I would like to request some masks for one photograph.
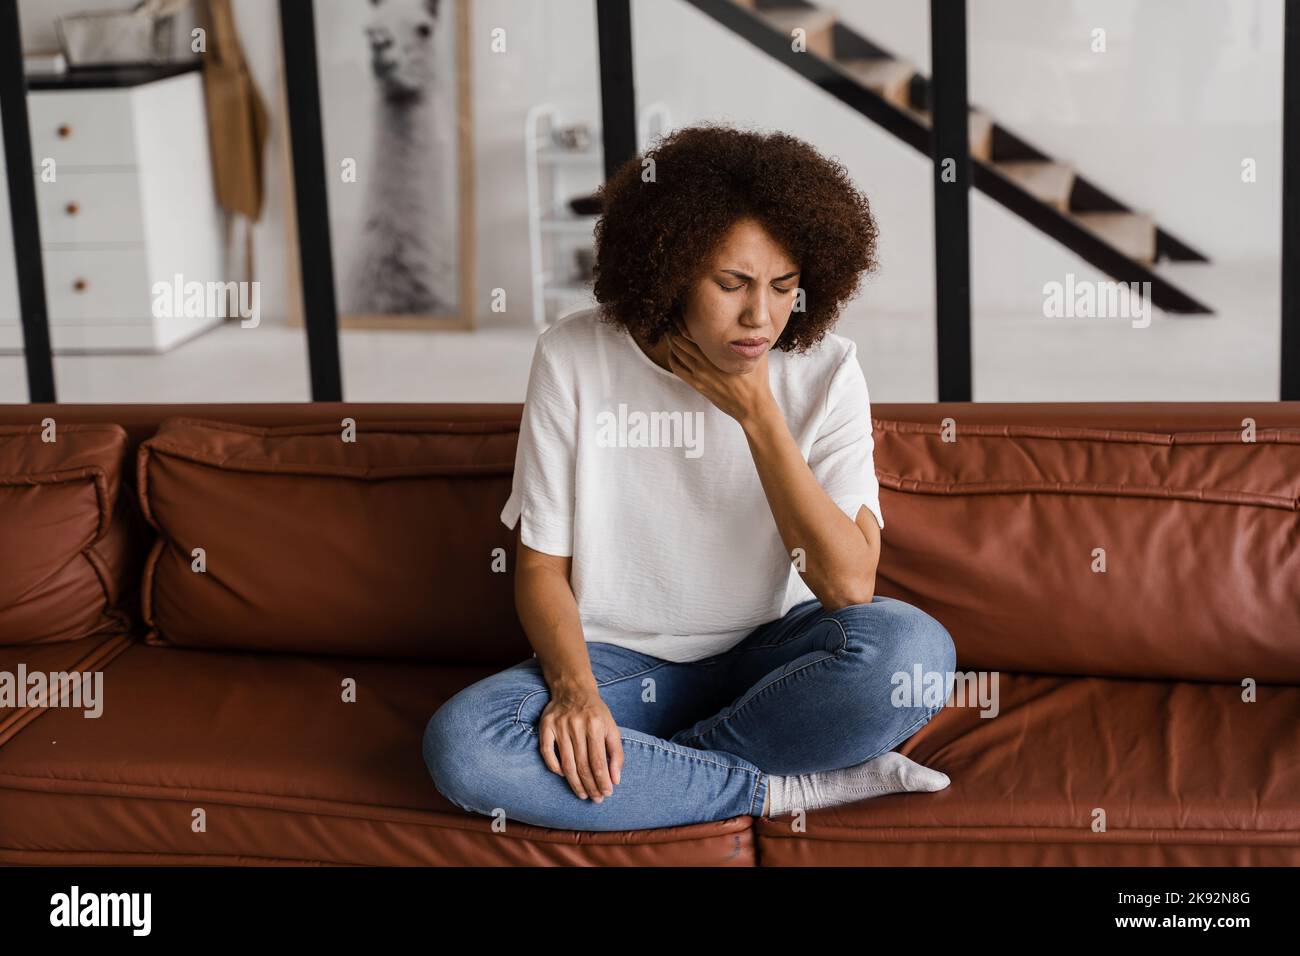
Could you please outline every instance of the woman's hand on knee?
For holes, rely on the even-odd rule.
[[[602,802],[620,780],[623,756],[619,730],[607,705],[594,689],[556,698],[553,694],[539,719],[540,752],[550,771],[565,777],[575,794],[584,800],[590,796],[596,803]]]

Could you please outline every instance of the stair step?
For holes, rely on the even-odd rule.
[[[994,163],[995,168],[1039,200],[1053,206],[1063,212],[1069,212],[1069,201],[1075,175],[1072,168],[1064,164],[1050,161],[1025,160]]]
[[[977,110],[972,110],[968,115],[968,142],[971,156],[989,163],[992,158],[992,136],[994,123],[991,117]],[[906,108],[906,111],[928,128],[931,122],[929,111]]]
[[[806,32],[806,50],[827,59],[833,59],[833,28],[839,17],[834,10],[794,7],[786,8],[764,8],[756,11],[770,24],[788,36],[797,28],[801,28]]]
[[[972,157],[988,162],[992,161],[992,147],[994,123],[991,117],[974,109],[969,115],[968,131],[969,149]]]
[[[1153,264],[1156,250],[1156,226],[1152,217],[1143,213],[1113,211],[1073,213],[1073,215],[1080,223],[1128,257],[1148,265]]]
[[[908,108],[910,104],[910,81],[917,71],[915,67],[905,61],[889,58],[864,58],[839,61],[839,65],[858,80],[864,86],[900,108]]]

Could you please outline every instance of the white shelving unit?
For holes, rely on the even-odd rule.
[[[569,199],[594,193],[603,179],[603,148],[600,128],[590,128],[590,141],[585,149],[571,150],[555,145],[553,132],[569,124],[563,121],[557,107],[550,103],[538,103],[529,110],[525,122],[526,171],[529,207],[528,212],[534,326],[540,332],[564,315],[593,304],[591,281],[578,275],[574,254],[580,248],[594,249],[594,229],[598,216],[576,216],[568,207]],[[638,124],[638,151],[671,128],[671,115],[666,105],[658,101],[643,108]]]

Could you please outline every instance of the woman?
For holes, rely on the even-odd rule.
[[[439,708],[427,725],[423,754],[437,790],[463,809],[558,829],[628,830],[815,809],[892,792],[943,789],[949,778],[891,751],[928,721],[945,701],[893,693],[917,668],[952,680],[954,644],[938,621],[904,602],[873,594],[883,525],[874,466],[869,397],[853,341],[827,331],[874,263],[876,228],[867,203],[842,168],[794,137],[708,124],[675,131],[640,160],[627,163],[602,189],[604,212],[596,227],[595,308],[562,319],[539,337],[531,368],[510,496],[500,517],[518,532],[514,600],[534,657],[465,688]]]

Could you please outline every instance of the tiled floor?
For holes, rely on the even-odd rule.
[[[1219,310],[1213,317],[1172,317],[1156,312],[1148,328],[1134,328],[1128,319],[1051,319],[1038,315],[999,315],[976,312],[973,330],[976,401],[1273,401],[1278,395],[1279,315],[1278,271],[1276,262],[1159,267]],[[56,355],[56,383],[60,401],[73,402],[310,401],[304,330],[265,323],[255,329],[241,329],[235,320],[162,355]],[[344,396],[351,401],[522,402],[536,334],[525,322],[504,323],[471,332],[342,332]],[[869,315],[861,306],[849,308],[836,330],[856,340],[873,402],[927,402],[936,399],[933,317],[929,313]],[[27,396],[22,356],[0,355],[0,402],[26,402]]]

